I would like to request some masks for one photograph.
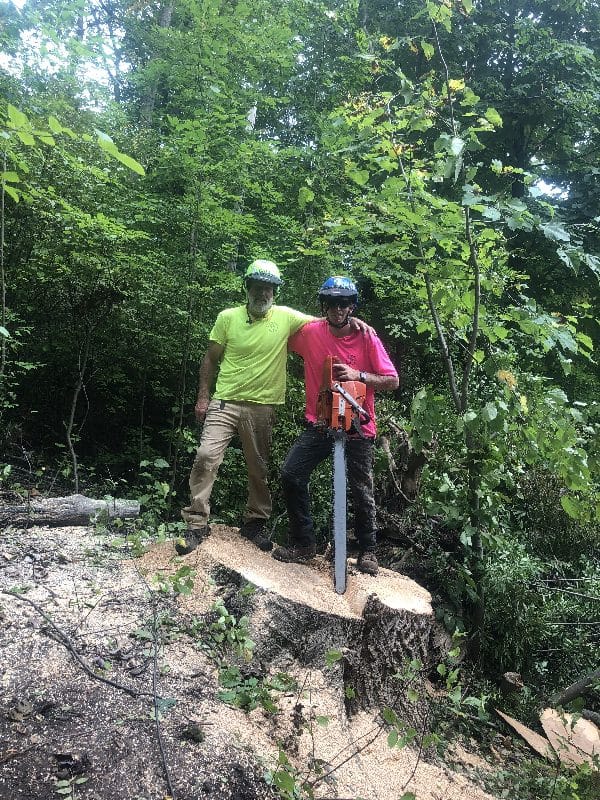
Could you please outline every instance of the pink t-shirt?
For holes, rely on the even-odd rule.
[[[321,386],[324,359],[329,355],[337,357],[340,361],[357,370],[380,375],[397,377],[397,372],[382,344],[378,336],[354,332],[347,336],[337,337],[332,334],[325,318],[305,325],[288,340],[288,349],[301,355],[304,360],[305,387],[306,397],[305,417],[310,422],[316,422],[317,399]],[[374,400],[374,389],[367,385],[365,407],[371,417],[371,421],[361,426],[365,436],[372,437],[376,435]]]

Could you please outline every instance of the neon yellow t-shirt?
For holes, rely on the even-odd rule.
[[[285,400],[287,343],[289,337],[314,318],[285,306],[272,306],[265,317],[248,322],[249,317],[245,306],[226,309],[219,314],[208,338],[225,347],[219,371],[214,398],[221,400],[248,401],[264,404],[282,404]]]

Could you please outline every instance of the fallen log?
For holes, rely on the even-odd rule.
[[[112,498],[100,499],[92,499],[79,494],[61,497],[35,498],[24,504],[0,506],[0,526],[26,527],[39,526],[61,527],[66,526],[86,526],[100,518],[112,519],[116,518],[127,519],[138,517],[140,510],[139,502],[132,500],[119,500]]]
[[[562,691],[554,694],[548,701],[551,706],[565,706],[573,700],[594,690],[594,687],[600,683],[600,667],[580,679]]]

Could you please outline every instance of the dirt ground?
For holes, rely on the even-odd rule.
[[[455,747],[452,765],[425,760],[415,747],[390,748],[386,740],[388,731],[376,713],[361,712],[348,720],[342,700],[323,671],[302,669],[290,662],[287,671],[299,688],[274,690],[275,713],[259,706],[247,712],[220,701],[214,648],[207,647],[207,632],[215,619],[214,602],[226,590],[211,577],[209,559],[196,558],[193,594],[186,597],[157,591],[156,574],[167,575],[184,562],[174,562],[172,544],[155,545],[143,559],[128,558],[122,547],[111,545],[111,536],[85,527],[6,529],[0,535],[0,799],[39,800],[62,797],[85,800],[205,800],[248,800],[278,796],[264,776],[275,773],[280,746],[290,759],[289,773],[310,781],[328,775],[314,786],[315,798],[395,800],[412,791],[418,800],[491,800],[474,782],[477,775],[495,768],[477,756]],[[252,661],[244,668],[253,676]]]

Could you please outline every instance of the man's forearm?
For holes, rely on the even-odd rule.
[[[346,364],[340,363],[333,363],[334,379],[342,381],[360,381],[371,387],[376,391],[391,391],[398,388],[399,380],[397,375],[382,375],[356,369]]]
[[[216,371],[217,365],[206,355],[201,363],[199,371],[198,397],[198,401],[208,401],[210,398],[210,391]]]
[[[399,384],[399,380],[397,376],[391,376],[381,375],[365,372],[366,373],[359,373],[359,381],[363,379],[360,375],[364,376],[364,382],[366,385],[371,387],[376,391],[392,391],[398,388]]]

